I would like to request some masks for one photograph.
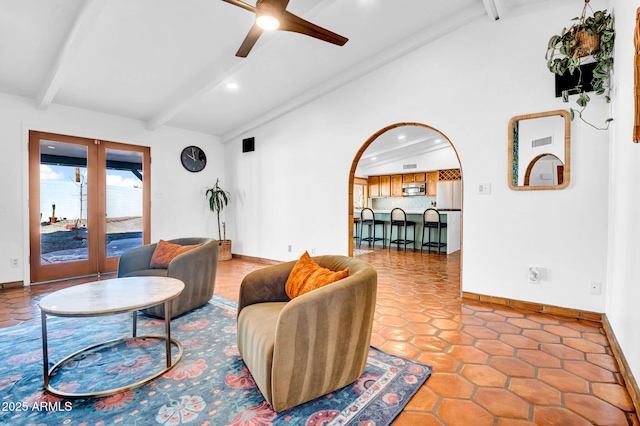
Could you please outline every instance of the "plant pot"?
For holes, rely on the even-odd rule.
[[[56,223],[57,221],[57,217],[49,217],[50,224],[51,223]]]
[[[590,34],[583,30],[580,31],[576,32],[575,38],[577,43],[574,50],[574,56],[579,57],[583,57],[594,54],[599,50],[600,44],[600,34]]]
[[[232,259],[232,255],[231,251],[232,241],[230,240],[222,240],[218,243],[220,243],[218,258],[219,261],[223,261],[230,260]]]

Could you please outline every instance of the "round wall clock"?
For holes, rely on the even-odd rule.
[[[184,148],[181,154],[181,162],[185,169],[191,172],[198,172],[204,169],[206,165],[206,156],[204,152],[198,147],[194,146],[189,146]]]

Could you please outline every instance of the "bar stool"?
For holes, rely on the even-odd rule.
[[[361,245],[362,241],[367,241],[370,246],[373,242],[373,247],[375,247],[375,242],[382,240],[384,249],[386,242],[386,222],[382,220],[375,219],[375,215],[372,209],[368,208],[364,208],[361,212],[361,219],[360,230],[359,243],[358,247],[362,246]],[[376,237],[376,226],[382,224],[383,238]],[[362,236],[363,229],[365,225],[368,226],[368,235],[365,239]],[[373,226],[373,234],[370,232]]]
[[[423,212],[423,233],[422,237],[421,254],[424,246],[428,246],[428,250],[432,247],[437,247],[439,255],[441,252],[441,248],[446,247],[446,243],[442,242],[442,230],[447,227],[447,222],[442,222],[440,213],[437,209],[429,208]],[[431,241],[431,230],[437,230],[438,241]],[[425,244],[425,234],[428,235],[428,240]]]
[[[356,240],[357,242],[359,239],[359,229],[360,221],[361,221],[359,217],[353,217],[354,228],[354,237]]]
[[[391,248],[391,244],[396,244],[398,249],[400,244],[404,244],[404,252],[408,243],[415,247],[416,231],[416,222],[406,220],[406,214],[404,210],[400,208],[394,208],[391,212],[390,218],[391,222],[390,233],[390,238],[389,251]],[[413,240],[408,240],[407,235],[408,227],[413,227]],[[396,232],[397,238],[393,241],[393,231],[394,225],[397,230]],[[404,238],[400,238],[400,229],[402,226]]]

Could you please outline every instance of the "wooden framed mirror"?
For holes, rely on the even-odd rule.
[[[555,110],[546,112],[516,116],[509,121],[508,132],[509,145],[508,150],[508,183],[510,188],[514,190],[554,190],[563,189],[568,186],[570,178],[570,114],[564,110]]]

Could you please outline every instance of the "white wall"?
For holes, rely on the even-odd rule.
[[[610,170],[609,229],[607,291],[606,313],[631,369],[637,378],[640,373],[640,342],[638,338],[638,324],[640,324],[640,310],[638,306],[640,299],[640,245],[638,241],[640,234],[640,200],[638,189],[640,182],[640,145],[632,142],[634,107],[633,91],[634,85],[634,48],[633,44],[636,10],[640,5],[640,0],[612,0],[613,10],[615,15],[616,35],[613,105],[613,118],[610,144],[611,166]]]
[[[232,218],[235,253],[281,260],[297,258],[304,249],[315,248],[317,253],[348,253],[348,174],[355,155],[366,140],[380,129],[397,122],[419,122],[433,127],[445,135],[458,151],[464,176],[463,291],[472,292],[599,312],[604,312],[605,296],[589,294],[589,280],[606,281],[608,134],[573,122],[571,185],[562,191],[511,191],[507,183],[507,125],[511,116],[569,108],[554,96],[554,77],[546,68],[544,53],[549,37],[568,24],[579,11],[573,6],[540,11],[525,18],[514,16],[495,22],[483,19],[418,50],[299,109],[225,144],[227,178],[235,199]],[[527,283],[528,266],[546,268],[548,279],[535,286]],[[605,117],[608,113],[606,102],[596,99],[588,106],[592,115]],[[256,152],[241,154],[241,138],[256,137]],[[492,183],[491,195],[477,195],[478,183]],[[291,253],[286,250],[289,243],[294,247]]]
[[[0,145],[2,152],[0,159],[0,251],[0,283],[20,281],[29,282],[28,254],[29,250],[28,227],[28,130],[34,130],[107,140],[111,141],[151,147],[151,193],[151,241],[187,236],[217,236],[214,226],[214,215],[208,211],[203,189],[213,185],[219,176],[223,187],[225,173],[223,157],[224,148],[218,137],[166,127],[150,132],[145,129],[143,122],[54,104],[46,111],[36,110],[34,100],[0,93]],[[191,144],[199,146],[205,150],[208,160],[206,168],[201,173],[190,173],[182,167],[179,158],[182,149]],[[18,258],[21,266],[16,268],[10,266],[10,258]]]

